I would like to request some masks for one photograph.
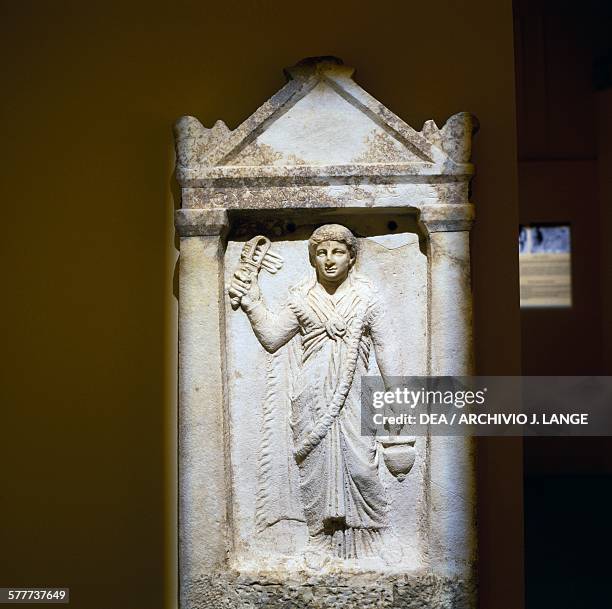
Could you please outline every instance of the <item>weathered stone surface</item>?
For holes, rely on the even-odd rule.
[[[177,178],[182,188],[182,208],[176,214],[177,233],[181,236],[180,297],[180,586],[182,608],[250,607],[473,608],[475,546],[473,448],[466,439],[430,437],[377,440],[357,434],[359,375],[468,374],[471,368],[471,300],[469,270],[469,231],[475,213],[468,199],[471,139],[478,121],[466,112],[452,116],[441,129],[429,120],[418,133],[353,82],[353,70],[332,57],[306,60],[287,70],[289,83],[232,132],[220,120],[209,130],[189,116],[176,123]]]
[[[337,574],[314,578],[306,576],[290,578],[240,575],[235,573],[221,573],[214,576],[202,577],[193,582],[189,589],[190,596],[194,599],[194,609],[371,609],[468,609],[474,606],[476,594],[473,583],[456,578],[446,578],[429,574],[380,576],[375,574],[352,576]]]

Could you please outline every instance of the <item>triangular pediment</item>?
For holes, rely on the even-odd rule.
[[[315,58],[302,61],[287,71],[288,83],[232,132],[221,120],[208,130],[194,117],[184,117],[176,123],[178,174],[188,180],[261,175],[271,177],[278,175],[361,175],[422,174],[439,175],[455,171],[458,165],[469,161],[470,140],[474,125],[473,117],[464,113],[453,116],[441,130],[432,121],[428,121],[421,132],[417,132],[353,81],[353,70],[334,58]]]
[[[252,141],[238,147],[224,158],[223,165],[261,166],[322,165],[347,165],[369,163],[396,163],[421,162],[429,160],[426,155],[383,122],[375,120],[345,97],[326,80],[320,80],[313,88],[275,120],[270,122]]]

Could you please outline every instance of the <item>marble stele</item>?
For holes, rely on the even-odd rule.
[[[474,452],[470,439],[455,437],[363,436],[360,427],[360,378],[367,375],[470,375],[472,354],[469,234],[474,214],[469,199],[471,139],[478,122],[467,112],[452,116],[441,129],[429,120],[418,133],[353,82],[353,70],[332,57],[307,59],[286,70],[288,83],[232,132],[219,120],[210,130],[189,116],[176,123],[177,177],[182,189],[182,207],[175,214],[180,244],[179,337],[179,556],[181,609],[254,608],[475,608]]]

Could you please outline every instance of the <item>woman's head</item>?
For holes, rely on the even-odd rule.
[[[344,226],[339,224],[326,224],[316,229],[312,234],[309,240],[309,255],[312,263],[314,253],[316,246],[325,241],[336,241],[346,244],[352,258],[356,259],[358,248],[358,243],[356,238],[350,230]]]
[[[319,277],[331,282],[343,281],[354,264],[357,253],[357,240],[350,230],[340,224],[328,224],[320,227],[314,231],[309,240],[309,257],[311,264],[316,270]]]

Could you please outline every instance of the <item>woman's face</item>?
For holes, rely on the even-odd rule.
[[[340,283],[345,280],[354,260],[350,255],[349,249],[344,243],[336,241],[324,241],[316,246],[314,259],[318,277],[332,283]]]

